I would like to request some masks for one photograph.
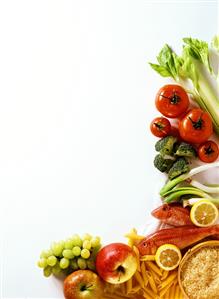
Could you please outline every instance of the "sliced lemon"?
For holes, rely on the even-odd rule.
[[[167,271],[169,271],[174,269],[178,266],[180,262],[182,257],[181,254],[180,249],[176,246],[172,244],[164,244],[157,249],[155,257],[155,260],[158,266],[163,269]]]
[[[190,212],[190,217],[192,222],[197,226],[202,227],[206,227],[210,226],[214,224],[218,218],[218,211],[217,207],[213,203],[208,200],[204,200],[206,199],[199,201],[194,204]]]

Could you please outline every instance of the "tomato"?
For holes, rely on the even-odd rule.
[[[219,149],[217,144],[213,141],[210,141],[210,140],[200,145],[198,149],[198,155],[201,161],[208,163],[213,162],[218,158],[219,154]]]
[[[179,139],[181,139],[179,133],[178,127],[177,127],[174,125],[171,126],[171,131],[169,135],[176,137],[178,140],[178,141],[182,141]]]
[[[156,96],[155,103],[156,107],[160,113],[169,118],[177,118],[187,110],[189,106],[189,99],[187,94],[183,88],[181,86],[177,85],[170,84],[162,87],[158,92]]]
[[[213,132],[213,128],[212,121],[208,113],[198,108],[194,108],[189,111],[179,122],[179,131],[181,138],[185,141],[192,143],[202,143],[206,141],[211,136]]]
[[[157,137],[164,137],[168,135],[170,133],[171,129],[171,125],[168,119],[167,119],[163,117],[157,117],[151,122],[150,127],[152,133]]]

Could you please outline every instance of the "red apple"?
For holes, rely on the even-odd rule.
[[[103,295],[103,283],[97,274],[89,270],[79,270],[74,272],[68,276],[67,277],[64,282],[64,295],[66,299],[101,299],[103,298],[102,293]]]
[[[133,276],[137,269],[137,258],[135,253],[128,245],[121,243],[112,243],[102,248],[98,253],[96,259],[96,268],[99,275],[103,280],[113,284],[117,284],[122,283],[128,280]]]

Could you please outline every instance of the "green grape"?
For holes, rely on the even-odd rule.
[[[79,267],[79,268],[83,270],[87,268],[87,266],[86,261],[82,258],[78,258],[77,263]]]
[[[83,242],[82,242],[81,238],[77,235],[75,235],[72,237],[73,245],[73,246],[77,246],[81,247]]]
[[[83,243],[83,248],[86,249],[90,250],[91,248],[91,241],[87,240],[84,240]]]
[[[57,261],[57,258],[53,255],[47,258],[47,264],[52,267],[56,265]]]
[[[52,268],[50,266],[46,266],[48,267],[44,268],[43,272],[45,277],[49,277],[52,273]]]
[[[72,239],[67,239],[65,243],[65,244],[64,248],[67,249],[72,249],[74,245],[74,243]]]
[[[81,250],[81,257],[85,259],[88,259],[90,256],[90,251],[87,249],[85,248]]]
[[[65,243],[65,242],[66,241],[62,240],[58,242],[63,248],[64,250]]]
[[[89,242],[92,238],[93,237],[89,234],[87,233],[83,235],[83,240],[89,240]]]
[[[71,268],[74,270],[78,270],[78,265],[76,260],[75,259],[71,261]]]
[[[44,268],[47,266],[47,259],[45,258],[41,258],[38,262],[37,264],[39,266],[37,267]]]
[[[57,242],[59,243],[54,243],[51,245],[51,249],[54,255],[58,257],[60,257],[62,254],[62,250],[63,252],[64,247],[62,243],[63,242]]]
[[[96,247],[92,249],[91,254],[92,259],[94,259],[95,260],[98,252],[100,248],[101,247]]]
[[[60,261],[59,265],[61,269],[65,269],[68,268],[69,264],[70,263],[68,259],[64,258],[63,257]]]
[[[81,248],[78,246],[74,246],[72,250],[73,255],[76,256],[80,256],[81,252]]]
[[[73,254],[72,250],[68,249],[65,249],[65,251],[64,249],[62,253],[63,257],[64,257],[68,259],[73,259],[74,258],[74,254]]]
[[[91,240],[91,245],[92,247],[96,247],[100,246],[100,238],[98,237],[93,237]]]
[[[95,267],[95,261],[97,253],[101,247],[100,238],[98,237],[93,237],[87,233],[81,238],[77,233],[70,238],[65,241],[61,240],[62,241],[52,243],[50,249],[46,251],[41,252],[40,259],[37,263],[39,267],[43,269],[44,275],[47,277],[52,274],[57,275],[64,273],[67,275],[70,271],[79,269],[84,269],[88,268],[94,271]]]
[[[101,247],[101,245],[98,246],[93,248],[92,251],[95,255],[97,254]]]
[[[92,260],[88,260],[86,261],[87,263],[87,267],[91,270],[95,270],[95,262]]]
[[[52,268],[52,273],[57,276],[61,273],[62,270],[61,269],[58,263]]]
[[[50,250],[46,250],[48,251],[42,251],[40,257],[41,258],[47,258],[52,255],[53,255],[52,251]]]

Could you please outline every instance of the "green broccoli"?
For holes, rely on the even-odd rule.
[[[195,149],[192,145],[185,142],[181,142],[178,147],[175,153],[175,155],[183,157],[187,157],[192,158],[196,157],[196,151]]]
[[[175,178],[184,173],[186,173],[190,171],[190,168],[188,162],[184,157],[181,157],[177,160],[176,160],[170,169],[168,175],[169,179],[171,180]]]
[[[170,135],[163,138],[156,142],[155,146],[155,150],[159,152],[160,152],[160,154],[164,156],[167,155],[171,155],[173,152],[174,146],[177,141],[177,138],[173,136]]]
[[[174,162],[174,160],[170,159],[165,159],[162,155],[158,154],[157,156],[156,154],[154,161],[154,165],[159,171],[164,172],[168,172],[172,166]]]

